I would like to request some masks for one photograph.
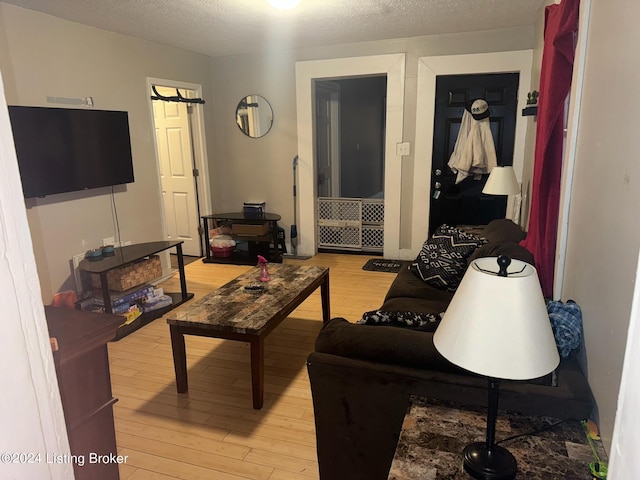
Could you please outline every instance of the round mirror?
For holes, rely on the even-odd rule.
[[[255,95],[248,95],[240,100],[236,110],[236,121],[238,126],[243,133],[252,138],[258,138],[267,134],[271,128],[273,123],[273,112],[270,104],[263,96]]]

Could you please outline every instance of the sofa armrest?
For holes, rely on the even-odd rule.
[[[311,385],[315,419],[318,461],[320,480],[387,480],[405,413],[408,407],[411,379],[394,373],[391,366],[383,367],[382,371],[371,369],[368,362],[322,353],[313,353],[308,357],[307,366]]]

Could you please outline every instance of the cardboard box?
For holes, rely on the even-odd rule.
[[[267,222],[256,224],[244,224],[246,223],[238,224],[236,223],[232,224],[232,233],[235,235],[260,236],[268,235],[269,229],[269,223]]]

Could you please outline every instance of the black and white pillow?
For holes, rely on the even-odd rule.
[[[375,325],[385,325],[403,327],[419,331],[434,332],[438,325],[443,314],[422,313],[398,311],[388,311],[374,310],[376,311],[365,312],[361,320],[357,321],[358,324]]]
[[[487,243],[486,239],[460,229],[443,224],[437,228],[431,237],[426,241],[417,257],[410,266],[410,270],[421,279],[435,288],[447,291],[455,291],[459,284],[467,267],[467,259],[477,248]]]

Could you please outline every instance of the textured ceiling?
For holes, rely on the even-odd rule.
[[[289,46],[295,48],[427,35],[485,30],[534,24],[547,0],[303,0],[294,11],[279,11],[270,6],[266,0],[1,0],[5,2],[88,25],[214,56],[256,52],[275,47]]]

